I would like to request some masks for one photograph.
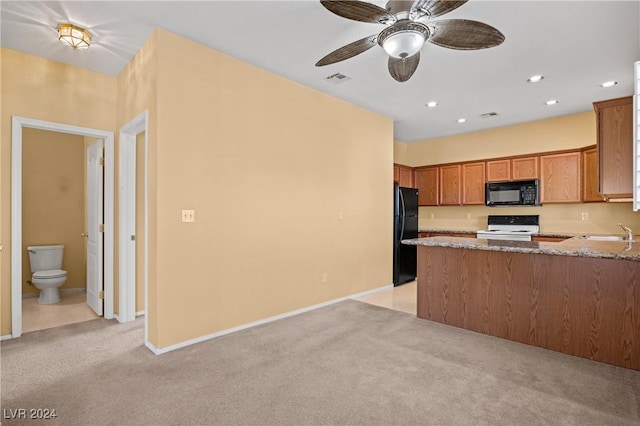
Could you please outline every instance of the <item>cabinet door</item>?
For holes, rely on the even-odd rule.
[[[487,181],[507,181],[511,179],[511,160],[507,159],[499,160],[487,161],[486,166],[486,173]]]
[[[418,190],[419,206],[437,206],[439,202],[439,167],[428,167],[426,168],[420,168],[415,170],[415,183]]]
[[[611,198],[627,198],[632,196],[633,178],[633,115],[632,96],[594,103],[597,120],[597,144],[599,159],[599,192]]]
[[[413,188],[414,186],[413,169],[409,167],[399,166],[399,178],[398,182],[401,187],[406,187]]]
[[[605,201],[605,197],[598,193],[598,179],[597,172],[598,162],[597,149],[596,147],[583,151],[582,156],[582,202],[598,202]]]
[[[462,164],[462,170],[463,204],[467,205],[478,204],[483,205],[485,202],[485,162],[479,162],[477,163]]]
[[[440,205],[461,205],[461,165],[455,163],[454,165],[440,166]]]
[[[581,198],[580,184],[581,182],[581,152],[571,152],[569,153],[549,155],[540,157],[541,168],[542,174],[540,186],[540,200],[542,204],[547,203],[580,202]]]
[[[535,179],[540,177],[538,166],[538,156],[534,157],[528,157],[512,159],[512,179],[514,180]]]
[[[395,183],[399,183],[400,176],[399,172],[400,166],[396,164],[394,164],[393,169],[393,179]]]

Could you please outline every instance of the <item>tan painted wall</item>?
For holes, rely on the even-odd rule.
[[[116,79],[108,76],[3,48],[0,52],[0,77],[1,81],[0,106],[0,156],[1,182],[0,215],[0,236],[4,249],[1,260],[0,295],[0,334],[5,335],[11,332],[11,282],[10,278],[11,240],[10,204],[11,182],[11,119],[13,115],[100,129],[114,129],[116,121]]]
[[[393,128],[390,120],[330,97],[164,31],[158,31],[158,113],[157,164],[157,340],[152,343],[164,347],[257,320],[391,283],[392,194]],[[195,223],[181,223],[181,209],[195,209]],[[329,282],[321,284],[321,277],[326,271]]]
[[[84,140],[82,136],[32,129],[23,129],[23,136],[22,211],[22,230],[23,243],[22,270],[23,294],[39,294],[39,289],[25,283],[32,278],[27,246],[41,245],[64,244],[63,269],[67,271],[67,282],[60,288],[86,288],[86,278],[84,240],[80,235],[84,230]]]
[[[578,148],[596,144],[596,128],[595,115],[592,111],[583,113],[447,137],[407,144],[396,142],[396,161],[405,160],[407,165],[416,166],[475,160]],[[640,215],[633,212],[630,203],[579,203],[577,204],[548,204],[541,207],[527,208],[490,208],[483,206],[453,206],[421,207],[419,213],[419,227],[426,229],[465,229],[474,230],[486,228],[488,214],[539,214],[541,218],[541,229],[545,232],[621,232],[616,223],[621,222],[640,231]],[[587,212],[589,220],[581,220],[582,212]],[[468,212],[471,218],[465,219]]]
[[[582,113],[474,132],[413,143],[406,144],[406,160],[410,166],[418,166],[451,162],[458,162],[558,150],[578,148],[596,144],[596,125],[594,112],[590,111]]]
[[[394,163],[399,164],[406,165],[410,165],[410,160],[407,153],[408,149],[408,144],[398,141],[394,141]]]

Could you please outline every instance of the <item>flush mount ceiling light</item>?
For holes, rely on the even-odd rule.
[[[605,88],[609,88],[614,86],[618,84],[618,82],[616,81],[608,81],[601,84],[601,87]]]
[[[466,121],[466,119],[464,118],[459,118],[457,121],[457,123],[465,123]]]
[[[86,49],[90,47],[91,36],[89,32],[83,28],[74,25],[69,23],[60,23],[57,29],[58,35],[58,39],[65,44],[71,47],[75,50],[80,49]]]
[[[526,81],[530,83],[535,83],[540,82],[543,78],[544,80],[544,76],[540,75],[535,75],[531,77]]]
[[[545,105],[550,106],[558,104],[560,102],[557,100],[549,100],[545,102]]]
[[[427,107],[432,108],[436,107],[439,104],[435,101],[431,101],[426,104]]]

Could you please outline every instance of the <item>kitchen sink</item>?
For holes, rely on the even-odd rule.
[[[586,235],[582,236],[582,238],[587,240],[600,241],[627,241],[626,237],[617,235]]]

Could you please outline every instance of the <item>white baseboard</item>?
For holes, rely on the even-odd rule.
[[[6,335],[0,336],[0,341],[3,341],[8,340],[12,338],[12,336],[13,335],[10,334]]]
[[[178,349],[209,340],[239,331],[278,320],[290,317],[317,309],[335,304],[343,301],[357,298],[388,289],[393,287],[393,285],[388,285],[382,287],[348,296],[335,299],[325,302],[285,313],[228,329],[200,337],[162,348],[158,348],[149,342],[145,342],[145,346],[151,350],[154,354],[159,355]]]
[[[86,292],[86,288],[71,288],[61,289],[58,291],[62,294],[63,293],[69,293]],[[31,293],[25,294],[23,293],[22,297],[23,299],[30,298],[39,297],[39,293]]]
[[[145,311],[143,310],[141,311],[139,311],[135,313],[135,315],[136,317],[145,315]]]

